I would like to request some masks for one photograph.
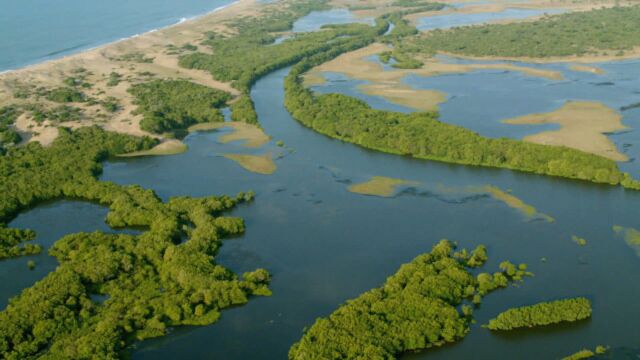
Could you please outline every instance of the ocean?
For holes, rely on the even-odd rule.
[[[68,55],[167,26],[204,14],[234,2],[234,0],[117,0],[106,1],[85,0],[0,0],[0,72],[18,68]]]

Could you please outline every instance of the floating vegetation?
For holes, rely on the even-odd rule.
[[[618,225],[614,225],[613,229],[617,234],[623,236],[624,239],[627,245],[633,249],[640,258],[640,231],[633,228],[626,228]]]
[[[497,200],[501,201],[510,207],[515,209],[519,211],[529,219],[542,219],[548,222],[552,222],[556,220],[555,219],[546,214],[540,213],[536,210],[536,208],[524,202],[520,199],[515,196],[494,186],[488,185],[484,187],[484,191],[488,193]]]
[[[583,238],[579,237],[575,235],[572,235],[572,241],[581,246],[585,246],[587,244],[587,240]]]

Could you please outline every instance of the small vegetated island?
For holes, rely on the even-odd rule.
[[[463,250],[455,253],[455,246],[447,240],[441,240],[430,252],[419,256],[409,263],[404,265],[379,288],[373,289],[346,303],[326,318],[320,318],[289,351],[289,359],[394,359],[403,353],[441,346],[462,339],[469,331],[469,327],[472,322],[472,307],[465,303],[480,303],[481,297],[497,289],[506,287],[511,281],[518,281],[528,274],[524,265],[517,266],[503,261],[502,270],[493,274],[482,273],[475,276],[470,273],[471,269],[482,266],[488,259],[485,247],[481,246],[470,252]]]
[[[540,303],[534,305],[521,307],[508,310],[499,314],[496,318],[490,320],[486,327],[491,330],[509,330],[521,328],[528,328],[540,326],[544,326],[566,322],[573,322],[583,320],[589,318],[592,313],[591,303],[587,298],[578,298],[566,299]]]

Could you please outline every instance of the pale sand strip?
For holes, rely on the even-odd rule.
[[[390,197],[394,195],[399,186],[416,185],[419,183],[411,181],[386,177],[374,176],[369,181],[349,186],[348,191],[359,194],[364,195],[384,197]]]
[[[120,157],[130,157],[153,156],[158,156],[173,155],[183,153],[188,150],[188,146],[179,140],[171,139],[170,140],[166,140],[151,149],[147,150],[118,155]]]
[[[598,67],[586,65],[574,64],[569,65],[569,69],[573,71],[590,73],[597,74],[599,75],[604,74],[604,70]]]
[[[428,59],[423,67],[419,69],[395,69],[385,70],[380,64],[366,59],[369,57],[390,50],[385,44],[376,43],[364,48],[341,55],[335,59],[314,68],[305,75],[305,84],[308,86],[322,84],[318,79],[323,79],[321,72],[333,72],[345,74],[351,78],[368,81],[372,83],[361,86],[363,92],[372,95],[380,96],[394,103],[410,107],[420,111],[430,111],[437,110],[437,105],[446,101],[446,94],[435,90],[415,90],[402,83],[402,79],[406,76],[412,74],[423,76],[432,76],[455,73],[465,73],[477,70],[499,70],[520,72],[527,75],[545,78],[552,80],[563,80],[561,72],[538,69],[510,64],[453,64],[443,63],[435,59]]]
[[[605,157],[617,161],[627,161],[628,157],[619,152],[614,144],[605,134],[627,129],[621,122],[621,114],[599,102],[575,102],[567,102],[567,103],[557,110],[548,113],[532,114],[503,121],[509,124],[547,124],[552,123],[562,125],[559,130],[547,131],[525,137],[524,141],[547,145],[566,146]]]
[[[218,140],[223,143],[228,143],[234,141],[243,141],[243,146],[254,148],[259,148],[271,140],[270,136],[266,135],[262,129],[254,125],[240,122],[221,122],[217,123],[206,123],[193,125],[188,130],[191,132],[198,131],[215,130],[225,128],[229,128],[233,129],[233,132],[224,135]]]
[[[223,156],[235,162],[245,169],[251,172],[259,174],[268,175],[272,174],[276,171],[277,167],[272,158],[272,153],[265,153],[267,154],[259,155],[235,154],[224,154]]]

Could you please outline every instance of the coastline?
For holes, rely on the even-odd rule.
[[[209,49],[200,45],[207,30],[222,33],[231,31],[224,23],[239,16],[256,16],[262,8],[262,4],[255,0],[238,0],[191,18],[182,20],[175,24],[132,36],[72,54],[0,73],[0,107],[13,104],[20,106],[34,103],[32,97],[22,98],[14,96],[19,90],[40,88],[49,89],[63,87],[67,79],[77,77],[77,69],[83,69],[83,81],[91,85],[87,88],[83,88],[82,92],[89,98],[98,101],[63,104],[78,109],[82,112],[81,118],[68,121],[38,123],[32,119],[22,119],[18,131],[29,141],[39,141],[44,145],[49,144],[55,139],[57,132],[47,131],[55,126],[76,127],[97,125],[107,130],[139,136],[159,136],[143,131],[139,125],[142,116],[134,112],[136,108],[134,97],[127,90],[131,85],[153,79],[183,79],[202,85],[230,93],[234,98],[240,93],[228,83],[217,81],[206,71],[181,68],[178,63],[179,57],[184,51],[171,52],[170,48],[177,48],[189,44],[197,44],[201,51],[205,52]],[[98,104],[110,98],[118,99],[118,110],[108,113]],[[61,105],[50,101],[39,95],[33,95],[39,105],[48,110]],[[115,72],[118,76],[118,82],[114,85],[109,83],[109,76]],[[142,61],[126,57],[137,54],[151,61]]]
[[[88,47],[80,46],[68,53],[67,54],[67,49],[58,50],[55,54],[47,54],[42,58],[30,61],[15,68],[0,70],[0,76],[31,67],[69,58],[82,53],[97,50],[122,42],[130,40],[160,31],[161,31],[190,22],[191,22],[224,10],[246,0],[235,0],[225,5],[219,6],[204,13],[188,17],[183,17],[172,23],[167,25],[158,27],[131,35],[103,42],[93,45],[88,45]],[[55,57],[59,54],[65,54],[59,57]]]

